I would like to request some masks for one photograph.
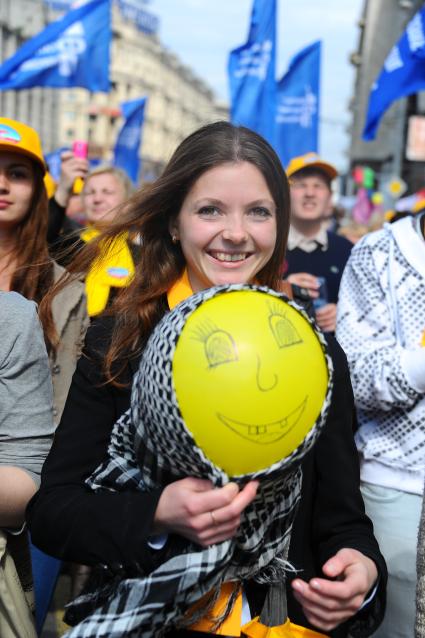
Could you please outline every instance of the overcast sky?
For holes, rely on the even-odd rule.
[[[349,54],[356,49],[359,35],[357,24],[363,8],[363,0],[278,0],[278,48],[277,65],[278,79],[284,73],[292,56],[300,49],[318,39],[323,41],[321,96],[321,114],[320,153],[342,169],[346,168],[345,152],[348,142],[346,127],[351,119],[346,105],[350,99],[354,77],[353,68],[348,61]],[[245,43],[248,32],[252,0],[151,0],[147,8],[161,19],[159,36],[163,44],[175,53],[213,88],[220,100],[229,101],[226,70],[228,53],[231,49]]]

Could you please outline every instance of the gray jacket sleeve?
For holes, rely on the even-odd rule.
[[[38,485],[42,465],[51,445],[53,436],[52,403],[52,387],[47,354],[41,326],[38,318],[36,304],[13,292],[0,292],[0,324],[1,328],[0,349],[0,465],[15,466],[26,470]]]

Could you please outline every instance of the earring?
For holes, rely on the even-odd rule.
[[[171,237],[173,243],[175,244],[178,242],[178,238],[177,235],[173,234]]]

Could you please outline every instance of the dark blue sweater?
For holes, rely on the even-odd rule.
[[[284,272],[284,277],[295,273],[304,272],[325,278],[327,283],[329,302],[336,303],[338,298],[338,293],[340,282],[345,265],[350,255],[353,244],[345,238],[334,233],[328,231],[328,248],[324,250],[319,246],[312,252],[306,252],[297,247],[293,250],[288,250],[286,254],[286,268]]]

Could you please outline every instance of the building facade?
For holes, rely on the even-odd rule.
[[[89,141],[89,156],[107,162],[111,160],[117,134],[122,124],[120,106],[121,102],[147,96],[141,153],[143,179],[150,180],[157,176],[177,145],[191,132],[205,123],[227,117],[227,108],[217,103],[212,89],[188,67],[162,45],[158,36],[158,19],[146,9],[144,0],[114,0],[112,4],[112,22],[113,36],[111,54],[111,92],[93,94],[83,89],[76,88],[63,90],[41,89],[0,94],[2,110],[5,116],[20,117],[31,124],[41,132],[45,152],[64,146],[71,146],[73,141],[80,139]],[[25,38],[40,30],[47,21],[59,15],[61,7],[71,0],[2,0],[1,5],[10,4],[9,12],[3,11],[0,29],[8,34],[1,49],[2,59],[8,58]],[[27,15],[37,13],[37,19],[22,32],[25,10]],[[13,12],[22,16],[20,22]],[[12,8],[22,4],[22,10]]]
[[[21,120],[33,126],[39,133],[43,141],[43,147],[46,153],[55,148],[58,140],[58,115],[59,107],[58,90],[35,88],[30,90],[0,92],[0,110],[1,116]],[[43,0],[0,0],[0,61],[7,59],[28,39],[43,29],[49,17],[48,9]]]

